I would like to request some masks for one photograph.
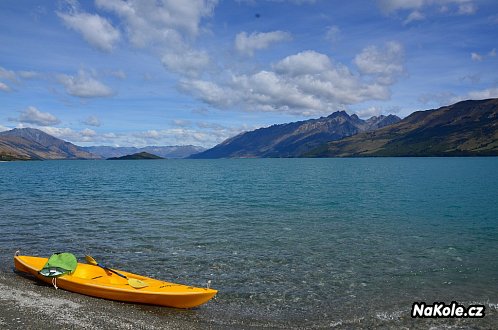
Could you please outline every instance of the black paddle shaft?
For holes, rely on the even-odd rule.
[[[125,275],[121,274],[120,273],[116,271],[106,267],[99,264],[97,264],[97,265],[105,270],[109,271],[123,278],[128,279]]]

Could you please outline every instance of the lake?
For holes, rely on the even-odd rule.
[[[7,162],[0,165],[0,254],[10,256],[19,248],[22,254],[48,256],[54,252],[73,252],[81,262],[87,253],[105,265],[174,282],[204,287],[209,279],[219,292],[216,299],[199,308],[187,311],[167,309],[167,317],[195,319],[212,326],[319,327],[411,327],[422,324],[479,326],[485,328],[498,327],[498,157],[483,158],[362,158],[340,159],[265,159]],[[486,317],[481,320],[442,320],[426,321],[410,318],[411,306],[416,301],[486,305]],[[3,265],[1,271],[11,277],[11,265]]]

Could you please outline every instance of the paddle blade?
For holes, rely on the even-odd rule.
[[[85,259],[89,264],[97,266],[98,264],[94,258],[88,255],[87,256],[86,254]]]
[[[128,278],[128,284],[134,288],[138,289],[143,288],[148,286],[148,284],[143,281],[136,279],[132,278]]]

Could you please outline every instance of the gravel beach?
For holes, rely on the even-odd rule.
[[[9,274],[1,273],[0,278],[0,326],[4,329],[31,329],[54,328],[81,329],[107,329],[111,328],[124,329],[187,329],[210,328],[210,324],[200,324],[195,321],[179,320],[171,314],[179,313],[167,308],[122,303],[89,297],[62,290],[56,290],[50,286],[13,272]]]
[[[36,280],[32,277],[15,271],[11,257],[2,254],[0,258],[0,328],[5,329],[101,329],[201,329],[220,328],[219,323],[215,326],[204,320],[199,320],[196,316],[195,310],[181,310],[169,308],[123,303],[90,297],[55,288]]]
[[[94,298],[62,290],[38,281],[33,277],[14,271],[12,257],[4,254],[0,257],[0,328],[5,329],[111,329],[241,329],[292,329],[323,328],[346,329],[354,328],[369,329],[373,328],[394,329],[404,328],[409,329],[447,328],[458,329],[493,329],[498,323],[498,306],[490,302],[485,303],[486,309],[486,317],[481,319],[412,319],[407,310],[400,315],[385,314],[372,318],[361,317],[353,322],[339,322],[319,325],[305,322],[295,323],[291,321],[277,323],[264,321],[264,316],[258,317],[256,313],[250,317],[242,318],[230,312],[215,299],[207,304],[214,304],[212,313],[203,313],[202,306],[197,309],[187,310],[126,303]]]

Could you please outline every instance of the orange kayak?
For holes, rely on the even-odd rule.
[[[166,282],[142,276],[119,270],[116,271],[129,278],[133,278],[145,282],[148,286],[138,289],[129,285],[127,280],[111,272],[107,271],[100,267],[79,262],[73,274],[59,276],[56,280],[57,286],[66,290],[90,296],[107,299],[127,302],[148,304],[180,308],[192,308],[206,303],[216,295],[217,290],[206,288],[202,288]],[[15,267],[18,271],[30,274],[47,283],[52,283],[52,279],[41,275],[37,272],[47,263],[48,258],[44,258],[29,256],[15,256],[14,261]]]

